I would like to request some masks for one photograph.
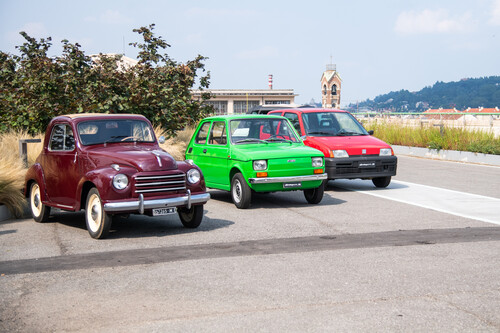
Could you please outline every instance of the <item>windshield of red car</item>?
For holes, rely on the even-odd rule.
[[[147,122],[139,120],[121,119],[109,119],[107,120],[90,120],[79,123],[77,127],[80,140],[83,145],[91,145],[107,143],[122,142],[154,142],[155,140],[151,126]]]
[[[292,127],[288,121],[284,119],[275,119],[271,118],[267,119],[263,118],[251,118],[249,119],[243,119],[231,120],[230,125],[230,132],[231,142],[234,144],[241,144],[262,143],[266,144],[276,142],[286,142],[291,143],[300,142]]]
[[[302,119],[304,128],[307,135],[314,136],[345,136],[368,135],[368,132],[363,127],[351,114],[342,112],[316,112],[312,113],[302,113]]]

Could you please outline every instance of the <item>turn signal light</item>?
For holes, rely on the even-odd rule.
[[[257,172],[256,176],[260,178],[263,177],[267,177],[268,175],[268,173],[266,172]]]
[[[323,173],[323,169],[315,169],[314,172],[314,174],[322,174]]]

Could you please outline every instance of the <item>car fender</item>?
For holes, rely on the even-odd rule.
[[[31,184],[34,182],[37,182],[40,188],[41,199],[44,203],[48,201],[48,197],[46,193],[46,186],[44,174],[43,170],[40,164],[36,163],[29,168],[25,176],[24,193],[25,197],[29,197]]]
[[[314,137],[307,137],[304,139],[304,143],[308,146],[312,148],[316,149],[322,152],[325,157],[330,157],[330,148],[326,145],[321,143],[314,139]]]
[[[122,198],[130,198],[132,195],[131,191],[131,186],[127,186],[125,189],[121,190],[114,188],[113,183],[113,178],[115,175],[120,173],[129,176],[129,182],[131,178],[137,171],[135,168],[127,166],[121,166],[118,171],[110,167],[105,167],[92,170],[86,173],[79,182],[78,187],[78,192],[82,201],[85,200],[83,191],[88,188],[84,185],[90,183],[96,187],[103,202],[110,200],[114,200]]]

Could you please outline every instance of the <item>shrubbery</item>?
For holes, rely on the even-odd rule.
[[[121,56],[112,57],[103,55],[95,58],[85,55],[78,43],[73,44],[66,40],[62,40],[63,48],[62,55],[58,57],[48,57],[48,51],[53,43],[50,37],[38,40],[29,36],[24,32],[20,33],[27,41],[17,48],[20,52],[19,56],[0,52],[0,133],[9,130],[26,130],[32,133],[43,132],[51,118],[63,114],[94,112],[101,113],[129,113],[142,114],[152,121],[155,126],[162,126],[167,136],[173,136],[176,131],[195,123],[213,111],[211,107],[204,105],[204,101],[210,98],[210,93],[202,94],[201,100],[193,100],[190,90],[198,80],[199,89],[208,88],[210,75],[205,72],[204,63],[205,57],[199,55],[193,60],[182,63],[176,62],[163,52],[169,45],[160,37],[153,35],[154,24],[132,30],[142,36],[143,42],[130,43],[139,50],[137,65],[129,68],[120,65],[119,60]],[[206,74],[198,78],[198,72]]]

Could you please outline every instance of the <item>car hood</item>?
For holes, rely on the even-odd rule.
[[[305,140],[306,144],[310,143],[330,150],[335,150],[339,149],[346,150],[349,155],[359,155],[363,154],[362,149],[366,150],[364,154],[373,155],[378,155],[381,148],[391,148],[388,144],[381,140],[369,135],[364,135],[360,136],[338,136],[318,137],[308,136]]]
[[[270,159],[275,159],[299,157],[303,157],[322,156],[321,152],[317,150],[301,144],[277,143],[271,143],[267,144],[255,144],[233,145],[231,151],[231,157],[234,159],[247,160]]]
[[[97,168],[108,166],[112,164],[117,164],[121,166],[131,166],[142,172],[148,171],[171,170],[177,168],[177,163],[171,155],[157,147],[131,146],[118,145],[112,146],[108,145],[107,147],[98,147],[91,149],[86,152],[87,159]]]

